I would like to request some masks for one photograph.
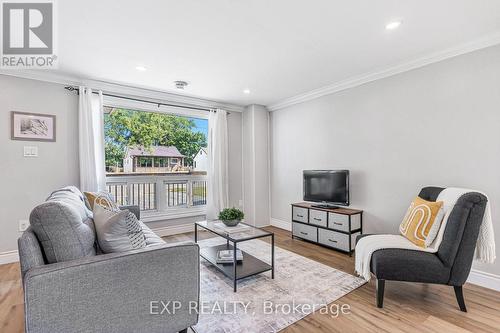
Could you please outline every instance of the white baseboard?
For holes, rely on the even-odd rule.
[[[473,284],[490,289],[497,290],[495,291],[500,291],[500,276],[498,275],[485,272],[473,269],[472,269],[466,282]]]
[[[8,251],[0,253],[0,265],[5,264],[16,262],[20,261],[19,260],[18,250],[12,250],[12,251]]]
[[[185,233],[194,231],[194,224],[186,224],[184,225],[177,225],[164,227],[156,228],[152,228],[150,229],[158,235],[158,236],[163,237],[172,235]]]
[[[279,219],[271,218],[271,225],[285,230],[290,231],[292,230],[291,226],[291,222],[286,221]]]

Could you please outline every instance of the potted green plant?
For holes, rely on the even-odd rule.
[[[244,213],[240,210],[236,208],[232,207],[234,208],[226,208],[222,210],[219,214],[218,218],[227,226],[236,226],[244,217]]]

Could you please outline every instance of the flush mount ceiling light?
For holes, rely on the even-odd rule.
[[[174,83],[177,89],[185,90],[183,89],[189,84],[185,81],[174,81]]]
[[[386,30],[393,30],[398,28],[402,23],[402,21],[398,21],[400,20],[396,21],[393,21],[389,23],[385,26]]]
[[[141,71],[146,71],[147,69],[145,66],[139,65],[135,67],[136,70]]]
[[[243,92],[245,94],[250,94],[251,93],[250,89],[246,88],[248,89],[244,89]]]

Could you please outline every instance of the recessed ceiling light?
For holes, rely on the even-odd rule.
[[[398,28],[402,23],[402,21],[393,21],[389,23],[385,26],[386,30],[393,30]]]
[[[136,70],[141,71],[145,71],[148,69],[144,66],[139,65],[135,67]]]
[[[250,89],[244,89],[243,92],[245,94],[250,94],[251,93]]]
[[[184,90],[184,89],[188,84],[188,82],[184,81],[174,81],[174,84],[178,90],[179,89]]]

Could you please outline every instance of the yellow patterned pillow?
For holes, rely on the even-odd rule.
[[[420,247],[425,248],[429,246],[437,236],[444,214],[442,201],[435,202],[427,201],[418,197],[416,197],[411,204],[400,226],[400,231],[402,235],[415,244]]]
[[[95,209],[94,208],[94,203],[97,201],[102,207],[107,208],[113,211],[116,205],[112,199],[110,194],[106,192],[84,192],[84,194],[87,200],[90,207],[87,207],[91,210]]]

